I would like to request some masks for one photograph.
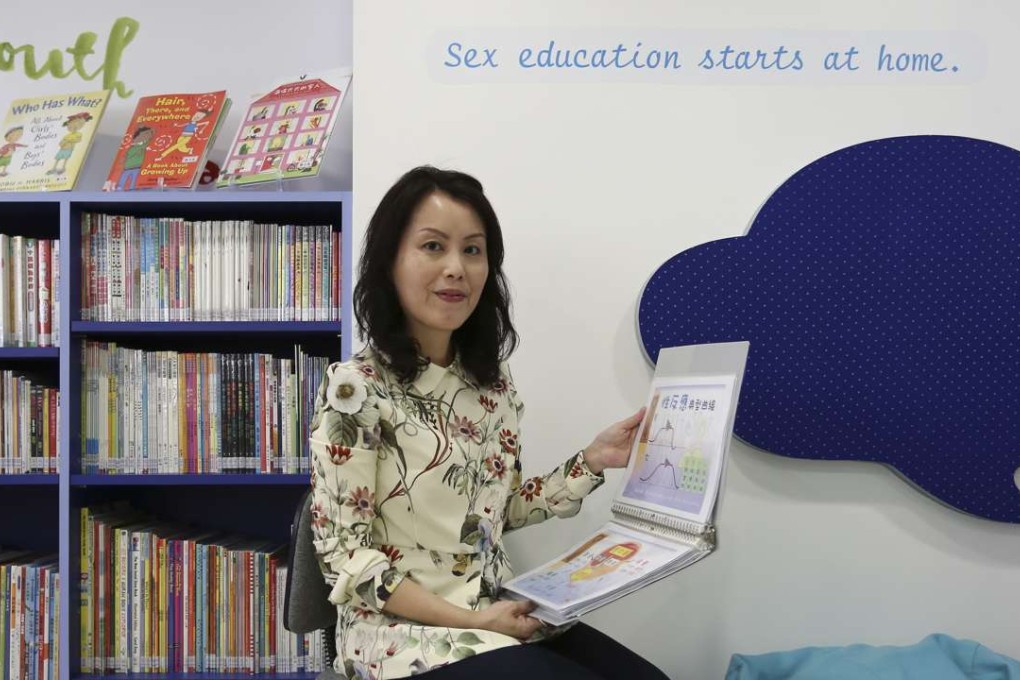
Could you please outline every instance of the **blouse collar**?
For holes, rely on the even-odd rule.
[[[410,384],[422,396],[428,395],[434,391],[448,374],[452,374],[466,384],[477,389],[477,383],[463,366],[458,355],[448,367],[443,367],[429,361]],[[374,356],[379,359],[379,366],[385,366],[384,355],[378,349],[367,348],[358,355],[367,358]]]
[[[422,395],[427,395],[434,391],[448,374],[451,374],[470,386],[477,387],[475,382],[464,368],[458,355],[448,367],[442,367],[430,361],[412,382],[412,386]]]

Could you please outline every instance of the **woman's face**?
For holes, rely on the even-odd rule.
[[[489,272],[484,225],[471,207],[439,191],[424,198],[414,212],[400,242],[392,274],[399,300],[407,320],[409,333],[434,360],[443,360],[432,352],[447,352],[450,335],[468,319],[477,305]]]

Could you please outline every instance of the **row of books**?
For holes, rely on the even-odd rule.
[[[316,394],[330,359],[306,354],[298,344],[291,359],[256,353],[198,353],[133,349],[106,342],[86,341],[83,348],[83,444],[85,473],[291,473],[308,472],[310,456],[307,439]]]
[[[0,233],[0,346],[31,347],[59,346],[59,317],[60,244],[58,240],[41,239]]]
[[[319,635],[293,635],[282,626],[287,565],[283,547],[254,540],[170,524],[134,512],[122,505],[80,510],[81,547],[80,656],[82,673],[128,672],[139,673],[253,673],[316,672],[322,670],[324,656]]]
[[[92,213],[83,215],[81,241],[82,265],[82,320],[99,321],[338,321],[341,307],[341,234],[324,225],[301,226],[254,223],[242,220],[214,221],[190,221],[173,217],[143,218]]]
[[[206,159],[232,105],[226,91],[157,94],[139,98],[102,188],[107,191],[176,188],[190,188],[215,181],[224,186],[317,175],[350,82],[350,71],[338,69],[318,74],[303,74],[300,78],[278,81],[252,100],[243,115],[220,174],[217,169],[207,174]],[[20,99],[10,102],[0,133],[0,191],[48,191],[73,189],[111,96],[109,89]]]
[[[60,584],[57,555],[41,555],[25,551],[0,548],[0,680],[56,680],[60,677],[58,633],[60,629]]]
[[[0,451],[0,474],[39,473],[57,473],[59,468],[60,439],[59,435],[60,427],[59,389],[45,386],[18,372],[3,369],[0,373]]]

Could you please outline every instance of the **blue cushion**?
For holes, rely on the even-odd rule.
[[[934,634],[911,646],[888,646],[854,645],[843,647],[810,647],[787,651],[753,655],[733,654],[725,680],[1020,680],[1020,661],[996,653],[973,641],[956,639],[945,634]]]

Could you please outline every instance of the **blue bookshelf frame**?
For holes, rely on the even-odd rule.
[[[217,333],[260,335],[274,334],[303,336],[311,334],[341,335],[341,321],[327,321],[311,322],[305,321],[283,322],[109,322],[72,322],[72,335],[106,336],[115,335],[145,335],[169,333],[186,333],[190,334]]]
[[[209,473],[205,474],[119,474],[97,475],[72,474],[70,482],[72,487],[132,486],[289,486],[306,487],[309,483],[309,474],[238,474]]]
[[[276,680],[314,680],[318,674],[312,673],[281,673],[257,675],[232,673],[194,673],[190,674],[174,673],[131,673],[127,674],[87,674],[71,675],[77,680],[249,680],[260,677]]]
[[[54,473],[48,474],[34,474],[6,474],[0,475],[0,488],[7,486],[59,486],[59,474]]]
[[[4,193],[0,202],[0,232],[60,239],[60,348],[0,348],[0,366],[9,361],[58,362],[61,394],[61,458],[59,475],[0,475],[0,489],[27,509],[25,535],[0,527],[0,544],[29,541],[32,530],[46,546],[51,542],[52,512],[39,512],[35,503],[50,503],[56,486],[57,516],[56,548],[62,584],[59,654],[62,680],[77,678],[92,680],[154,680],[161,678],[180,680],[227,680],[256,677],[248,674],[84,674],[80,673],[78,598],[76,586],[80,579],[77,511],[81,500],[100,494],[134,493],[156,488],[166,492],[175,487],[193,498],[199,487],[217,487],[242,493],[246,487],[272,489],[274,494],[294,494],[294,504],[308,481],[308,474],[130,475],[79,475],[81,400],[79,386],[81,369],[80,342],[87,337],[130,337],[149,341],[159,338],[228,334],[248,343],[258,338],[295,339],[313,337],[322,340],[339,335],[339,358],[348,359],[351,353],[352,192],[211,191],[207,192],[130,192]],[[220,219],[247,216],[264,221],[329,223],[341,231],[341,321],[326,322],[183,322],[111,323],[87,322],[79,320],[81,270],[79,225],[82,212],[106,212],[144,216],[173,215],[186,218]],[[312,680],[314,672],[265,675],[280,680]],[[288,524],[294,506],[290,506],[284,521]]]
[[[0,361],[8,360],[15,361],[32,361],[55,360],[59,358],[60,352],[60,348],[50,347],[41,348],[37,347],[0,347]]]

